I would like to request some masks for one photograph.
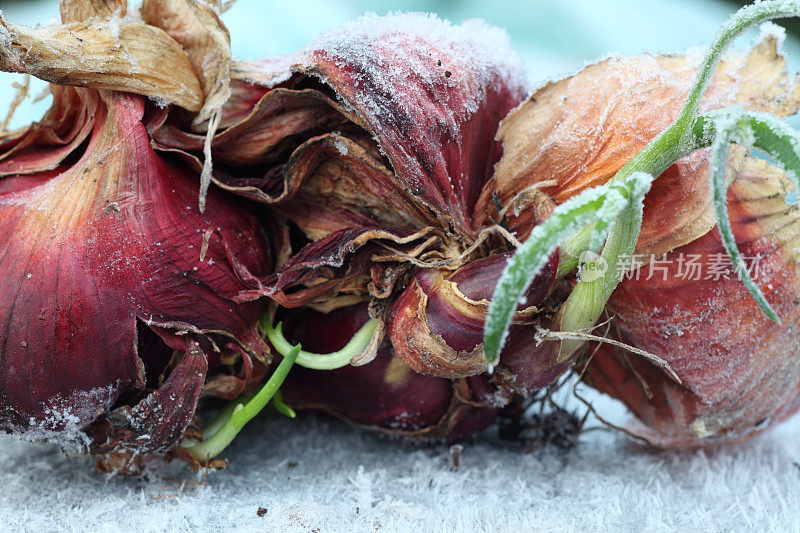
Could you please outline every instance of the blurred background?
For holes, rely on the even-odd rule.
[[[367,11],[383,14],[389,11],[429,11],[456,22],[471,18],[481,18],[508,31],[512,44],[526,65],[529,77],[534,83],[574,72],[586,63],[611,53],[634,54],[645,51],[672,52],[706,44],[726,17],[746,2],[727,0],[542,0],[515,1],[509,0],[393,0],[238,0],[222,17],[231,31],[233,55],[246,59],[271,54],[284,54],[302,46],[324,30],[334,27]],[[0,0],[0,9],[5,20],[28,25],[53,23],[58,20],[58,0]],[[792,72],[800,71],[800,21],[790,20],[784,22],[789,31],[786,43]],[[49,106],[49,99],[33,104],[29,100],[20,108],[9,126],[17,127],[39,118]],[[0,121],[15,93],[11,84],[22,76],[0,74]],[[756,34],[752,29],[751,34],[740,39],[737,46],[748,46]],[[33,84],[30,94],[37,95],[44,84]]]

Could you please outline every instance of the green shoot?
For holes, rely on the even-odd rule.
[[[494,361],[502,345],[521,296],[552,253],[565,238],[580,228],[591,223],[600,224],[613,222],[633,198],[639,198],[646,193],[653,177],[642,173],[634,173],[621,183],[589,189],[560,205],[547,220],[534,228],[529,238],[520,246],[500,279],[490,304],[485,328],[484,347],[487,359],[490,363]]]
[[[206,463],[224,450],[234,439],[245,425],[264,408],[277,393],[279,388],[284,381],[300,352],[302,348],[298,345],[290,350],[275,370],[265,385],[253,397],[244,397],[233,402],[223,409],[215,420],[209,425],[204,433],[204,441],[186,446],[182,445],[189,454],[202,463]]]
[[[378,325],[378,319],[369,319],[342,349],[326,354],[322,354],[300,351],[296,363],[303,367],[316,370],[331,370],[347,366],[353,358],[359,355],[366,349],[370,342],[373,334]],[[282,324],[280,323],[273,328],[268,318],[263,322],[267,337],[277,352],[285,356],[293,349],[292,345],[287,341],[282,332]]]
[[[280,413],[290,418],[296,418],[296,412],[288,405],[284,401],[281,392],[277,391],[274,396],[272,402],[275,409]]]

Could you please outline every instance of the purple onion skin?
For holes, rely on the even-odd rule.
[[[502,253],[473,261],[452,273],[432,269],[419,271],[393,306],[389,326],[389,334],[398,357],[420,373],[438,377],[461,378],[483,374],[488,368],[482,344],[484,324],[489,300],[511,253]],[[545,328],[556,328],[558,316],[541,320],[538,312],[529,308],[542,305],[553,289],[560,255],[556,251],[532,284],[518,310],[523,315],[529,309],[527,316],[518,315],[518,321],[528,322],[512,325],[505,348],[500,356],[498,369],[491,378],[494,384],[513,393],[527,394],[550,384],[569,368],[571,361],[558,362],[558,342],[539,342],[535,339],[536,329],[530,322],[537,322]]]
[[[427,440],[457,441],[479,432],[492,423],[498,412],[498,408],[477,406],[482,401],[487,401],[494,390],[481,377],[457,381],[429,376],[415,372],[395,356],[391,343],[387,337],[381,344],[375,359],[364,366],[349,366],[331,371],[319,371],[298,367],[292,370],[282,389],[286,401],[294,407],[321,410],[360,425],[371,427],[382,432]],[[369,318],[366,305],[362,304],[337,310],[327,314],[306,310],[295,312],[286,322],[287,335],[295,342],[300,342],[305,350],[322,353],[340,349]],[[475,401],[476,405],[467,405],[462,399]]]
[[[267,308],[260,281],[273,271],[274,253],[261,222],[233,197],[212,188],[205,211],[198,212],[196,172],[152,148],[146,122],[155,109],[144,97],[123,93],[54,86],[54,110],[23,133],[18,143],[0,147],[0,192],[0,431],[75,431],[95,422],[109,431],[90,430],[104,450],[121,447],[160,453],[174,445],[192,418],[207,372],[221,370],[222,360],[244,351],[258,355],[267,349],[259,331],[259,322]],[[42,139],[58,139],[66,131],[79,132],[61,151],[42,143]],[[176,350],[183,355],[161,383]],[[239,349],[229,354],[228,342]]]

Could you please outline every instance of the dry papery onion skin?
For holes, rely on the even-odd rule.
[[[366,388],[354,375],[379,375],[381,365],[396,357],[417,372],[443,380],[419,380],[424,383],[446,383],[451,389],[472,375],[487,383],[487,419],[515,394],[527,394],[551,383],[568,368],[571,361],[556,361],[558,342],[534,343],[534,330],[521,325],[534,320],[552,327],[557,323],[556,309],[541,304],[552,299],[558,254],[553,254],[552,265],[520,310],[516,347],[510,347],[503,365],[490,375],[479,343],[487,293],[475,293],[475,287],[491,288],[515,240],[491,220],[476,226],[474,204],[490,180],[501,147],[494,137],[499,122],[524,96],[523,74],[503,32],[476,22],[457,27],[431,16],[401,15],[388,18],[368,16],[327,34],[289,58],[233,65],[232,99],[222,110],[221,126],[211,145],[217,185],[265,204],[292,221],[308,240],[267,284],[269,295],[287,309],[309,307],[332,314],[371,299],[371,317],[379,322],[369,346],[352,363],[364,367],[324,373],[294,369],[293,374],[313,376],[313,382],[345,382],[341,375]],[[153,132],[159,147],[183,152],[199,169],[204,140],[167,120]],[[391,431],[402,427],[402,422],[371,423],[371,407],[365,406],[361,423]],[[329,396],[330,409],[287,392],[286,398],[333,412],[343,399]],[[373,379],[371,394],[392,398],[391,386]],[[414,431],[420,436],[447,440],[457,433]],[[541,198],[532,203],[543,218],[553,203]],[[432,426],[455,427],[425,418]],[[426,282],[432,274],[438,280],[434,287]],[[392,348],[381,348],[385,334]],[[467,348],[458,338],[475,340]],[[310,341],[307,335],[300,338],[305,347]],[[416,289],[425,285],[424,298]]]

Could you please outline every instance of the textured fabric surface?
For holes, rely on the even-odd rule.
[[[497,440],[492,429],[480,438],[464,445],[458,471],[451,471],[448,447],[412,445],[377,437],[320,417],[302,416],[297,421],[265,417],[249,426],[226,453],[230,468],[203,476],[174,463],[139,479],[96,474],[90,459],[65,457],[55,446],[25,443],[9,437],[0,437],[0,530],[29,531],[275,531],[516,531],[522,529],[582,531],[663,531],[800,530],[800,417],[748,443],[716,450],[685,452],[653,452],[619,434],[602,431],[585,432],[577,448],[565,451],[549,447],[525,454],[516,445]],[[602,399],[597,407],[621,416],[619,408]],[[264,516],[258,516],[259,507],[266,509]]]

